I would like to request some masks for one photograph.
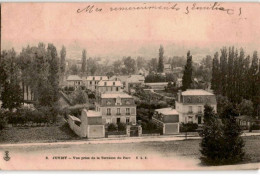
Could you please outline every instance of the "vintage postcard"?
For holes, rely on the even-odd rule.
[[[0,107],[0,170],[242,170],[246,169],[257,170],[260,166],[260,56],[260,3],[195,2],[135,3],[90,3],[1,3]]]

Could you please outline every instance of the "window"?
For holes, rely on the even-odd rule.
[[[191,113],[192,113],[192,106],[189,106],[188,108],[188,112]]]
[[[107,82],[104,82],[105,87],[107,84]]]
[[[202,106],[198,106],[198,112],[201,113],[202,111]]]
[[[128,117],[126,117],[126,124],[129,124],[130,120],[130,118]]]
[[[120,112],[120,108],[117,108],[117,115],[118,115],[122,114]]]
[[[192,116],[188,116],[188,123],[192,123],[193,121],[193,117]]]
[[[117,118],[117,124],[121,123],[120,122],[120,118]]]
[[[120,88],[116,87],[116,91],[119,91],[119,89]]]
[[[90,81],[90,85],[92,85],[92,81]]]
[[[107,115],[111,115],[111,108],[107,108]]]
[[[115,82],[113,82],[113,87],[115,84]]]
[[[130,108],[126,108],[126,115],[130,115]]]

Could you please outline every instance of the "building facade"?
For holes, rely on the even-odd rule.
[[[175,109],[171,108],[163,108],[161,109],[156,109],[153,115],[152,119],[154,123],[156,123],[157,126],[162,128],[162,133],[165,134],[175,134],[179,133],[179,114]]]
[[[176,110],[179,114],[179,116],[180,122],[187,123],[193,123],[202,124],[203,122],[204,105],[207,104],[214,108],[215,113],[217,110],[217,103],[216,98],[214,94],[204,90],[200,89],[189,89],[183,92],[179,91],[178,94],[177,99],[175,102]]]
[[[77,88],[83,85],[83,83],[82,78],[76,75],[69,75],[66,81],[67,81],[67,86]]]
[[[107,93],[103,93],[99,96],[98,96],[96,101],[95,106],[96,111],[101,113],[102,115],[103,122],[107,124],[112,123],[119,124],[117,123],[136,124],[136,106],[133,97],[125,93],[115,92],[109,92]]]
[[[84,81],[86,88],[92,91],[96,91],[99,81],[108,81],[108,77],[106,76],[87,76],[85,80]]]
[[[97,86],[96,89],[96,95],[99,95],[103,93],[110,92],[122,92],[122,86],[121,81],[100,81]]]
[[[126,75],[128,76],[114,76],[110,78],[110,80],[117,81],[121,81],[123,90],[126,92],[131,93],[135,87],[144,85],[144,83],[145,79],[143,75],[128,75],[130,76]]]

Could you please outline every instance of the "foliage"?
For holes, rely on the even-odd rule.
[[[116,131],[117,130],[117,126],[113,123],[110,123],[108,126],[108,131]]]
[[[157,72],[162,73],[164,70],[164,60],[163,62],[164,56],[163,57],[164,53],[164,49],[162,45],[160,45],[159,52],[159,56],[158,67]]]
[[[21,105],[23,101],[21,90],[19,85],[14,83],[5,82],[3,86],[4,87],[2,92],[1,95],[2,104],[1,106],[2,108],[6,108],[10,110],[11,111],[15,108],[19,108]]]
[[[181,123],[180,128],[180,132],[195,132],[198,128],[198,124],[194,123]]]
[[[128,74],[134,74],[136,70],[135,66],[136,68],[136,63],[134,59],[133,60],[130,56],[128,57],[123,59],[123,62],[126,70],[126,74],[130,75]]]
[[[66,49],[63,45],[62,48],[60,52],[61,61],[60,65],[60,69],[61,73],[64,73],[66,68]]]
[[[251,116],[253,115],[254,108],[253,106],[253,102],[249,100],[243,99],[242,101],[238,106],[239,113],[242,115],[246,115]]]
[[[86,65],[87,61],[86,56],[86,51],[85,48],[82,52],[82,65],[81,70],[84,75],[86,72]]]
[[[223,111],[225,117],[223,119],[223,125],[217,118],[217,116],[212,107],[205,105],[204,108],[204,122],[203,129],[200,136],[202,136],[202,140],[200,144],[201,149],[200,151],[202,156],[201,157],[202,162],[209,165],[232,164],[239,162],[243,160],[244,154],[243,150],[244,144],[243,140],[240,135],[241,135],[242,131],[240,127],[236,122],[235,115],[236,110],[232,110],[233,108],[229,106]]]
[[[84,104],[88,102],[88,96],[84,90],[83,91],[80,87],[78,88],[70,95],[71,99],[71,103],[74,105],[79,104]]]
[[[158,64],[157,59],[156,58],[152,58],[148,63],[149,72],[151,73],[156,72],[157,72]]]
[[[188,51],[187,56],[187,62],[185,66],[184,72],[182,80],[182,90],[184,91],[190,88],[191,88],[192,80],[192,56],[190,55],[190,51]]]
[[[123,123],[118,123],[117,126],[118,131],[125,131],[126,129],[126,125]]]
[[[258,69],[260,67],[259,63],[259,59],[256,50],[253,54],[252,59],[250,59],[250,55],[246,56],[242,47],[239,52],[239,50],[232,47],[227,48],[223,47],[220,54],[220,58],[218,58],[218,54],[215,53],[213,61],[212,76],[211,85],[213,90],[215,94],[220,94],[224,96],[227,96],[228,100],[234,104],[240,104],[244,99],[252,101],[253,105],[253,116],[258,116],[258,106],[260,102],[259,95],[260,91],[260,87],[258,83],[260,76]]]

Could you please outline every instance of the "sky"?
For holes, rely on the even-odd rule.
[[[185,56],[188,50],[191,50],[191,54],[196,58],[201,58],[209,54],[211,55],[223,46],[233,45],[239,48],[243,47],[249,55],[255,50],[260,50],[260,3],[220,3],[218,7],[223,7],[226,9],[233,9],[234,14],[230,15],[225,11],[215,10],[202,10],[192,9],[193,6],[197,8],[205,8],[212,7],[213,3],[178,3],[176,7],[180,10],[164,10],[154,9],[115,11],[110,11],[110,8],[123,7],[149,7],[153,6],[172,7],[176,3],[67,3],[4,3],[2,6],[2,38],[1,42],[2,50],[14,48],[19,53],[23,47],[36,45],[40,42],[49,43],[53,43],[59,51],[63,44],[67,50],[67,58],[74,59],[81,59],[81,51],[86,48],[88,57],[99,57],[113,60],[125,56],[152,58],[158,57],[159,46],[163,44],[166,57],[177,56]],[[84,11],[78,14],[77,9],[82,10],[90,5],[102,10],[99,12],[94,11],[91,13]],[[187,6],[190,13],[187,14]],[[242,13],[239,16],[240,8]]]

